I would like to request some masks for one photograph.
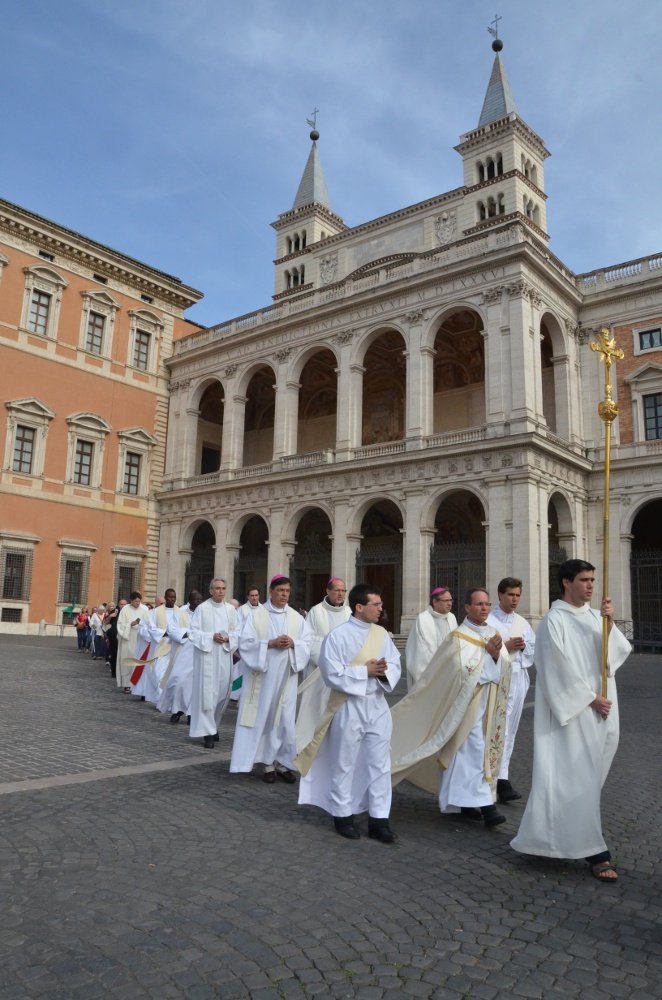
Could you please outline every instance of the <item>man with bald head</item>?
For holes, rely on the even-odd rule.
[[[202,737],[204,749],[213,749],[218,737],[218,728],[220,720],[229,700],[231,687],[232,656],[238,645],[238,617],[235,608],[226,601],[226,580],[214,577],[209,585],[210,598],[196,607],[191,617],[188,634],[194,650],[190,734],[191,738]]]
[[[341,578],[332,576],[327,584],[325,597],[321,602],[310,609],[306,619],[311,631],[310,663],[305,673],[311,672],[318,664],[319,655],[322,642],[328,633],[340,624],[344,624],[351,617],[351,610],[346,602],[346,596],[347,592],[345,583]]]

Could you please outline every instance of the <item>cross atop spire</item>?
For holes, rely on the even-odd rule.
[[[518,113],[517,106],[507,77],[499,56],[503,46],[502,40],[498,38],[498,19],[495,15],[496,28],[489,27],[488,31],[495,37],[491,47],[496,53],[491,74],[478,125],[480,127],[505,117],[512,113]]]
[[[308,205],[317,204],[331,209],[328,192],[317,147],[317,141],[319,134],[316,128],[317,108],[312,112],[312,120],[306,122],[313,127],[310,135],[312,145],[299,187],[296,194],[292,209],[296,210]]]

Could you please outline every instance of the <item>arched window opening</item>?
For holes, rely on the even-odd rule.
[[[240,549],[235,561],[234,582],[234,596],[241,600],[251,586],[257,586],[260,590],[261,600],[265,599],[266,595],[267,563],[268,541],[269,537],[267,524],[261,516],[253,515],[245,524],[241,532],[239,541]]]
[[[307,236],[306,230],[302,230],[301,243],[301,249],[305,249],[306,248]]]
[[[474,311],[462,309],[453,313],[443,321],[436,335],[434,344],[435,352],[433,374],[433,433],[442,433],[483,426],[485,421],[485,379],[483,326],[480,317]]]
[[[197,459],[196,463],[199,475],[204,475],[219,471],[221,462],[221,450],[224,408],[223,390],[219,382],[215,382],[206,388],[200,400],[198,421],[197,440]]]
[[[503,176],[503,161],[502,154],[498,152],[496,160],[496,168],[497,176]]]
[[[185,577],[184,594],[188,595],[192,589],[198,589],[203,596],[208,595],[210,582],[214,575],[215,551],[216,539],[214,530],[209,522],[205,521],[196,528],[191,544],[191,555],[185,569]],[[183,597],[182,603],[187,598]]]
[[[298,252],[300,249],[300,237],[298,233],[294,233],[293,244],[293,248],[294,252]]]
[[[288,255],[292,253],[293,251],[293,245],[291,237],[287,237],[286,240],[286,250]]]
[[[494,197],[489,197],[487,201],[487,212],[488,218],[496,217],[497,212],[496,202]]]
[[[453,610],[458,618],[462,617],[464,596],[468,587],[486,585],[486,570],[485,513],[483,505],[472,492],[460,490],[445,497],[438,507],[435,517],[435,535],[430,554],[430,584],[432,589],[438,586],[449,587],[454,599]]]
[[[285,288],[289,290],[292,286],[292,274],[290,270],[286,270],[284,273],[285,283]]]
[[[478,216],[480,221],[485,220],[487,216],[485,205],[483,201],[479,201],[477,204],[478,212]]]
[[[476,163],[477,171],[478,182],[481,183],[485,181],[485,169],[484,165],[481,160]]]
[[[310,358],[303,367],[300,378],[298,414],[297,454],[304,454],[318,450],[335,448],[336,438],[337,378],[336,370],[337,364],[334,354],[329,350],[322,350]]]
[[[505,198],[503,193],[498,193],[498,214],[501,215],[505,214]]]
[[[323,598],[328,580],[332,572],[332,525],[326,513],[318,508],[308,511],[299,522],[295,535],[296,547],[289,569],[289,574],[292,581],[292,595],[290,603],[293,607],[309,609]]]
[[[662,581],[662,498],[649,501],[637,514],[632,525],[632,543],[630,564],[633,630],[633,637],[636,651],[658,651],[662,643],[662,603],[659,598]]]
[[[273,455],[274,421],[275,405],[275,375],[271,368],[265,365],[260,367],[251,378],[246,391],[247,400],[245,410],[243,460],[243,466],[253,466],[271,462]]]
[[[489,157],[487,160],[487,179],[493,179],[495,176],[495,164],[493,158]]]
[[[365,354],[363,382],[363,445],[402,440],[404,436],[404,425],[406,382],[406,360],[404,354],[406,346],[400,333],[390,330],[381,334],[374,340]]]
[[[544,320],[541,324],[540,344],[543,410],[544,417],[550,430],[555,434],[557,430],[555,376],[553,361],[554,353],[552,339],[548,328]]]
[[[361,525],[361,542],[356,561],[356,580],[368,580],[381,589],[386,620],[382,618],[380,623],[390,631],[398,632],[400,628],[402,597],[402,563],[403,527],[402,516],[397,506],[391,500],[381,500],[371,506],[364,516]]]

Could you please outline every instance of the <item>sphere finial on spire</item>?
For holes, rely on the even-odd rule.
[[[315,107],[312,113],[310,118],[306,120],[308,125],[311,127],[310,138],[313,142],[320,138],[319,137],[319,133],[316,126],[316,120],[319,110]]]
[[[503,41],[498,36],[498,22],[502,19],[500,15],[496,14],[491,24],[487,29],[494,39],[491,46],[495,53],[499,53],[503,48]]]

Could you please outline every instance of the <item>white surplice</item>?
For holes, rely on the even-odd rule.
[[[407,676],[407,685],[409,690],[421,676],[438,648],[451,631],[457,628],[457,620],[452,612],[440,613],[429,607],[419,614],[409,634],[405,649],[405,661]]]
[[[248,615],[242,628],[239,644],[242,684],[230,768],[230,772],[250,772],[256,762],[271,765],[276,761],[291,770],[295,753],[295,724],[297,676],[308,665],[310,646],[310,631],[304,618],[288,607],[276,609],[268,600],[260,609]],[[260,682],[257,709],[254,719],[244,713],[256,680]],[[268,641],[289,633],[294,643],[293,648],[267,648]],[[256,615],[262,619],[266,613],[267,619],[266,635],[260,639],[255,623]]]
[[[176,625],[179,609],[176,605],[169,609],[164,605],[160,605],[151,611],[148,617],[144,619],[138,627],[141,642],[150,646],[145,661],[145,667],[137,685],[132,686],[133,693],[144,697],[146,702],[156,705],[161,695],[160,682],[168,668],[172,651],[171,641],[168,634],[171,627]]]
[[[563,600],[556,600],[537,629],[535,658],[536,678],[534,721],[534,750],[532,787],[519,830],[511,845],[515,850],[526,854],[572,859],[592,857],[606,850],[601,824],[600,807],[601,790],[617,748],[619,733],[618,705],[614,673],[631,652],[630,643],[615,626],[611,629],[608,645],[608,681],[607,696],[613,703],[606,721],[589,706],[601,689],[602,616],[587,604],[578,608]]]
[[[232,665],[232,655],[238,645],[238,617],[234,606],[225,602],[215,602],[210,598],[195,609],[191,617],[189,629],[189,639],[194,648],[193,659],[190,736],[195,738],[216,735],[221,718],[230,696]],[[227,633],[228,641],[222,644],[214,641],[213,637],[216,632]]]
[[[161,694],[157,703],[158,710],[167,714],[181,713],[189,716],[192,693],[193,659],[195,648],[188,637],[191,613],[187,604],[180,608],[176,623],[170,626],[168,630],[172,648],[170,660],[166,674],[160,683]]]
[[[149,611],[146,605],[141,604],[136,608],[127,603],[121,610],[118,616],[117,623],[118,646],[116,679],[118,687],[124,688],[130,686],[130,679],[141,653],[145,647],[144,642],[140,648],[139,626],[131,623],[137,619],[142,620],[148,617]]]
[[[320,651],[322,643],[327,634],[336,627],[348,621],[351,615],[351,610],[346,603],[337,607],[329,604],[326,598],[321,602],[312,607],[308,613],[306,620],[311,630],[312,635],[311,639],[310,662],[305,672],[306,677],[318,664]]]
[[[400,678],[400,656],[388,633],[383,629],[381,647],[375,658],[385,657],[388,667],[384,678],[369,677],[366,663],[353,665],[353,661],[367,640],[370,626],[353,617],[330,632],[322,644],[319,660],[319,671],[326,685],[348,696],[337,710],[308,772],[300,781],[299,803],[316,805],[338,818],[368,810],[372,818],[385,818],[389,816],[391,800],[390,759],[391,715],[384,693],[394,689]]]
[[[535,634],[529,623],[517,613],[506,613],[498,606],[491,610],[487,623],[497,630],[505,642],[512,637],[522,637],[525,642],[525,649],[510,652],[512,672],[507,712],[506,731],[499,779],[509,779],[509,765],[526,695],[530,685],[529,668],[533,665],[535,646]]]

